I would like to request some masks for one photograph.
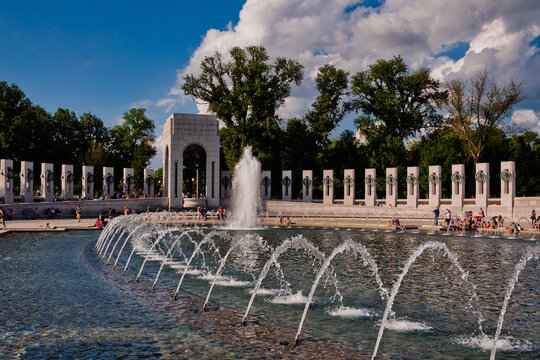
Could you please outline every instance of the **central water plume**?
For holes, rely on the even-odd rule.
[[[257,227],[258,212],[260,205],[261,163],[253,156],[251,147],[247,146],[244,150],[241,158],[235,167],[232,185],[232,194],[233,198],[232,213],[232,217],[228,227],[235,229],[245,229]]]

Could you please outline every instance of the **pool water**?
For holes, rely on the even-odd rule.
[[[242,358],[253,357],[236,343],[217,339],[212,332],[228,330],[210,328],[194,329],[157,305],[166,300],[149,291],[143,294],[120,283],[132,284],[145,255],[134,253],[124,278],[120,275],[133,246],[149,249],[158,237],[155,226],[147,231],[140,228],[130,237],[115,269],[111,268],[128,233],[119,241],[107,269],[98,260],[94,248],[97,234],[83,232],[24,234],[11,234],[0,239],[0,276],[2,288],[0,295],[0,358],[45,358],[61,355],[66,358]],[[491,343],[479,330],[478,317],[485,335],[493,336],[508,283],[516,264],[529,246],[537,246],[536,241],[475,237],[327,229],[264,229],[257,232],[268,246],[266,250],[248,240],[231,254],[223,269],[224,282],[213,289],[210,305],[234,309],[238,315],[245,311],[253,285],[274,248],[288,239],[301,235],[327,256],[346,239],[363,244],[376,262],[383,285],[390,290],[413,250],[427,241],[443,242],[458,258],[459,263],[469,274],[469,280],[476,285],[477,300],[471,302],[471,294],[458,270],[440,251],[426,250],[411,267],[399,291],[379,349],[379,355],[392,359],[440,359],[489,358]],[[373,349],[386,303],[381,296],[371,270],[364,266],[359,256],[346,252],[332,260],[333,275],[323,278],[310,307],[300,338],[313,336],[367,352]],[[258,316],[283,328],[296,330],[320,262],[301,249],[291,249],[279,257],[280,271],[271,270],[261,285],[267,292],[256,297],[248,318]],[[503,345],[497,352],[497,358],[540,359],[540,298],[539,261],[531,260],[523,271],[510,300],[501,337]],[[192,274],[186,277],[179,294],[188,291],[203,302],[218,265],[234,238],[242,237],[251,232],[219,230],[213,245],[201,247],[204,257],[196,256],[191,266]],[[176,249],[170,253],[169,264],[182,265],[191,256],[197,244],[210,230],[184,238],[180,229],[170,228],[155,248],[155,252],[165,255],[174,243]],[[172,294],[183,271],[180,267],[164,266],[156,289]],[[158,272],[161,261],[147,261],[142,276],[150,284]]]

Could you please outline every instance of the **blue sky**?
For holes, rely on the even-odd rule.
[[[132,105],[147,99],[157,99],[164,96],[174,84],[177,69],[188,63],[191,55],[209,28],[225,28],[229,22],[237,22],[243,0],[211,1],[203,12],[200,3],[175,1],[156,3],[145,1],[95,1],[91,2],[63,1],[3,2],[0,19],[0,81],[17,84],[33,102],[54,113],[58,107],[68,108],[79,114],[90,111],[101,118],[109,126],[115,125],[123,113]],[[175,111],[197,111],[193,103],[187,103],[184,110],[179,107]],[[153,110],[153,116],[164,117],[166,113]]]
[[[506,1],[495,4],[492,0],[385,0],[241,0],[193,2],[181,1],[102,1],[86,2],[54,1],[3,2],[0,13],[0,81],[17,84],[33,102],[54,113],[59,106],[79,113],[90,112],[98,116],[110,127],[120,123],[122,114],[132,107],[144,107],[155,122],[158,141],[163,123],[172,112],[205,112],[204,106],[197,105],[181,91],[182,75],[198,72],[201,59],[218,51],[225,54],[232,46],[264,45],[271,57],[282,56],[298,59],[305,67],[305,79],[300,87],[296,87],[280,112],[284,119],[304,114],[315,97],[314,78],[318,67],[330,62],[354,75],[379,59],[401,55],[413,71],[421,67],[429,67],[434,77],[442,81],[454,78],[467,78],[486,68],[499,81],[525,81],[525,100],[516,107],[511,121],[540,133],[540,34],[540,3],[523,0]],[[353,128],[351,115],[341,125],[339,130]],[[160,168],[161,160],[159,153],[151,166]]]

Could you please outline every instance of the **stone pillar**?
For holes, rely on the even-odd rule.
[[[419,167],[407,167],[407,179],[406,177],[407,185],[407,206],[409,207],[418,208],[419,190]]]
[[[370,168],[365,170],[365,177],[364,181],[365,185],[365,205],[372,207],[376,205],[376,169]]]
[[[516,195],[515,167],[515,161],[507,161],[505,162],[501,162],[501,172],[500,176],[501,180],[501,206],[506,207],[512,209],[514,205],[514,199]]]
[[[150,197],[154,197],[154,186],[155,182],[154,175],[154,170],[149,168],[145,168],[143,173],[144,183],[144,187],[143,191],[145,196]]]
[[[323,170],[323,204],[327,205],[332,204],[333,204],[334,200],[334,174],[333,170]]]
[[[221,193],[221,197],[229,198],[231,195],[231,187],[232,183],[231,178],[230,171],[221,171],[220,184]]]
[[[282,200],[287,201],[291,201],[292,199],[291,193],[292,191],[292,171],[290,170],[283,170],[282,173]]]
[[[261,193],[262,199],[266,200],[270,200],[271,198],[271,171],[266,170],[261,172]]]
[[[313,171],[311,170],[303,170],[302,173],[303,196],[303,202],[312,202],[313,196],[312,194],[313,190]]]
[[[219,159],[219,145],[214,145],[216,146],[210,147],[207,155],[206,168],[206,179],[205,177],[206,191],[207,205],[213,208],[217,208],[220,206],[219,189],[219,175],[220,170]]]
[[[82,197],[88,199],[93,199],[94,197],[94,183],[95,179],[94,174],[94,167],[92,166],[83,165],[82,168]]]
[[[64,200],[68,200],[73,199],[73,188],[74,182],[73,165],[69,165],[64,164],[62,165],[61,182],[61,189],[62,195],[61,195]]]
[[[489,163],[477,163],[476,166],[475,180],[476,188],[475,196],[476,202],[476,206],[483,208],[484,211],[486,211],[488,204],[488,200],[490,195],[489,168]]]
[[[456,210],[462,211],[463,207],[463,203],[465,194],[465,166],[462,164],[452,164],[452,173],[451,177],[452,187],[452,207]]]
[[[115,180],[114,177],[114,168],[112,167],[103,167],[103,197],[107,197],[107,196],[111,198],[114,197],[115,186],[114,185]]]
[[[123,171],[123,193],[129,196],[133,193],[134,193],[134,180],[135,182],[134,175],[134,169],[132,168],[124,168]]]
[[[344,172],[344,205],[346,205],[353,206],[355,201],[355,170],[353,169],[345,169]]]
[[[23,161],[21,162],[20,183],[20,195],[24,198],[23,202],[29,203],[33,202],[33,183],[35,175],[33,169],[33,162]]]
[[[4,204],[9,204],[13,203],[14,192],[13,187],[14,170],[13,169],[13,160],[1,159],[0,162],[0,196],[2,196]]]
[[[46,202],[53,201],[54,197],[54,171],[53,164],[49,163],[41,163],[41,195]]]
[[[398,168],[386,168],[386,180],[385,178],[386,185],[386,205],[393,207],[397,207],[398,191]]]
[[[433,166],[429,166],[428,187],[428,192],[429,202],[430,208],[436,209],[436,207],[440,207],[441,199],[441,165],[435,165]]]

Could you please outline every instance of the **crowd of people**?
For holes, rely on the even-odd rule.
[[[216,212],[214,213],[209,212],[209,211],[206,206],[198,206],[196,212],[197,216],[197,220],[208,220],[209,217],[213,216],[217,217],[218,220],[226,220],[227,218],[227,209],[220,206]]]
[[[471,231],[481,229],[490,229],[505,230],[511,233],[518,233],[524,229],[522,225],[518,222],[512,221],[507,218],[508,223],[505,229],[505,218],[501,215],[495,216],[488,218],[481,207],[476,216],[472,211],[467,211],[462,219],[453,213],[447,208],[444,212],[444,221],[446,225],[445,229],[448,231]],[[199,205],[196,212],[197,220],[207,220],[210,218],[216,218],[219,220],[227,220],[227,209],[220,206],[215,212],[210,212],[206,206]],[[121,215],[122,214],[111,207],[100,212],[95,222],[95,227],[103,228],[111,218]],[[12,208],[6,209],[0,208],[1,225],[6,229],[5,221],[13,219],[15,213]],[[536,216],[536,211],[533,209],[530,216],[530,224],[525,225],[528,230],[529,227],[535,230],[540,230],[540,216]],[[38,208],[25,208],[21,213],[28,219],[40,219],[40,214]],[[49,219],[58,219],[62,218],[62,211],[58,208],[47,208],[46,214]],[[393,227],[400,230],[404,229],[397,216],[388,222],[388,227]],[[82,210],[79,204],[72,210],[72,214],[80,223],[82,215]],[[290,217],[279,217],[279,223],[289,227],[291,222]],[[434,224],[438,225],[440,214],[438,206],[433,212],[434,216]],[[126,206],[123,210],[123,215],[129,215],[135,213],[134,210]],[[152,212],[148,206],[146,212]],[[155,211],[160,212],[159,206]]]

